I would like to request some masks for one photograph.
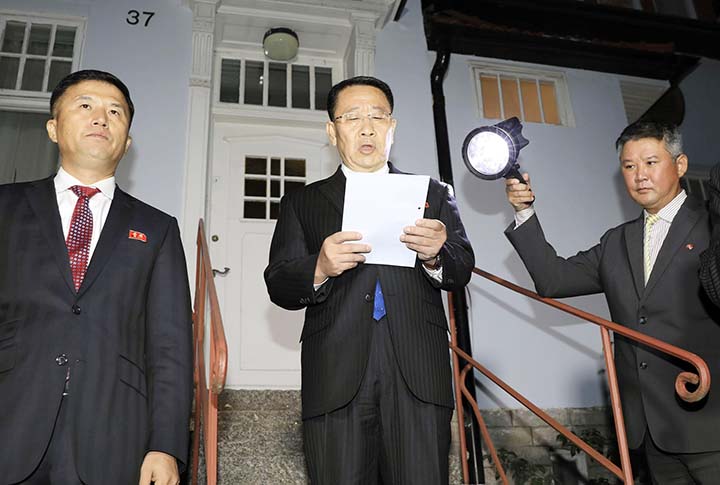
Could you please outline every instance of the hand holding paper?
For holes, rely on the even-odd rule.
[[[432,219],[418,219],[415,226],[408,226],[404,228],[404,234],[400,236],[400,240],[410,249],[416,252],[420,260],[424,262],[428,262],[430,266],[433,266],[434,261],[443,245],[447,239],[447,234],[445,226],[440,220]]]
[[[317,260],[314,278],[314,283],[319,284],[329,277],[335,277],[365,261],[365,256],[361,253],[367,253],[371,251],[371,247],[367,244],[360,244],[350,242],[362,240],[362,236],[359,232],[347,231],[341,231],[328,236],[324,241]]]

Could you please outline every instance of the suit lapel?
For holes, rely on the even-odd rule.
[[[644,275],[643,248],[643,241],[644,219],[642,213],[639,218],[625,226],[624,233],[628,259],[638,299],[645,292]]]
[[[25,193],[31,207],[39,221],[40,229],[48,241],[51,252],[61,274],[69,289],[74,293],[75,291],[70,268],[67,251],[62,231],[61,220],[57,203],[57,196],[54,189],[54,176],[32,183],[26,189]]]
[[[651,292],[672,260],[676,252],[680,249],[700,217],[699,206],[695,199],[688,197],[673,220],[668,233],[661,247],[651,273],[645,289],[645,297]]]
[[[104,267],[117,243],[123,238],[127,238],[130,218],[132,213],[132,209],[129,196],[117,187],[116,187],[107,219],[104,225],[97,245],[90,260],[87,271],[82,284],[78,292],[78,296],[82,295],[92,284]]]
[[[329,201],[342,217],[343,211],[346,179],[340,167],[332,176],[327,179],[326,183],[319,185],[318,189]]]

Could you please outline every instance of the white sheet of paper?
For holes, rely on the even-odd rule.
[[[370,244],[373,250],[366,254],[366,264],[379,264],[410,267],[415,265],[417,253],[409,249],[399,239],[405,226],[414,225],[416,220],[423,217],[429,182],[429,176],[397,174],[353,174],[346,182],[343,216],[342,231],[359,231],[363,236],[362,242]]]

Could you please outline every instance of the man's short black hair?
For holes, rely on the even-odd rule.
[[[643,120],[641,119],[627,126],[622,132],[616,141],[615,145],[619,155],[627,141],[636,141],[645,138],[651,138],[659,141],[663,141],[667,150],[674,159],[683,153],[682,142],[682,137],[677,126],[671,123],[661,121]]]
[[[85,81],[99,81],[108,83],[116,87],[123,95],[128,106],[129,112],[129,125],[131,124],[134,114],[134,106],[128,88],[121,80],[111,73],[97,70],[82,70],[71,73],[62,79],[53,90],[50,101],[50,115],[56,117],[56,104],[69,87]]]
[[[362,85],[374,87],[383,92],[390,106],[391,114],[394,107],[394,100],[392,92],[389,86],[384,82],[376,78],[368,76],[356,76],[342,81],[333,86],[328,93],[327,104],[327,110],[330,120],[334,122],[335,116],[334,112],[339,93],[344,89],[351,86]]]

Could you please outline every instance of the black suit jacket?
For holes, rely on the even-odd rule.
[[[0,222],[3,234],[0,240],[0,434],[5,442],[0,457],[0,483],[14,483],[27,477],[37,466],[48,443],[60,403],[67,369],[71,369],[69,404],[73,421],[72,438],[79,475],[86,484],[137,484],[142,459],[148,450],[165,451],[185,463],[188,446],[188,423],[192,391],[191,314],[186,267],[177,224],[173,218],[116,189],[109,213],[79,292],[74,291],[52,177],[41,181],[0,186]],[[129,238],[130,229],[146,234],[147,242]]]
[[[329,280],[316,294],[313,284],[316,261],[324,239],[341,229],[345,184],[345,175],[339,168],[333,176],[288,194],[282,199],[280,213],[271,246],[269,264],[265,272],[265,279],[271,300],[279,306],[291,310],[306,309],[302,338],[302,389],[303,419],[330,412],[347,404],[358,390],[367,362],[373,322],[374,290],[378,277],[383,290],[388,323],[399,367],[411,391],[420,400],[448,407],[453,406],[448,348],[447,324],[439,290],[453,291],[462,289],[469,280],[474,263],[474,256],[458,214],[456,204],[447,187],[434,180],[430,181],[424,217],[441,220],[446,226],[448,238],[441,251],[443,274],[442,282],[433,281],[422,268],[419,261],[411,268],[377,265],[361,265]],[[400,173],[390,164],[391,173]]]
[[[707,294],[716,306],[720,306],[720,163],[711,168],[709,182],[707,188],[709,192],[709,210],[711,218],[712,233],[710,246],[701,254],[700,277],[701,282]]]
[[[701,202],[688,197],[674,219],[654,265],[648,283],[644,285],[643,241],[644,221],[643,216],[607,231],[598,245],[569,258],[561,258],[546,241],[536,215],[513,231],[514,223],[506,231],[506,235],[518,252],[533,279],[538,293],[547,297],[566,297],[604,292],[613,321],[698,354],[706,361],[713,376],[720,371],[720,315],[710,302],[701,287],[698,278],[699,255],[708,245],[710,234],[709,215]],[[662,450],[673,453],[690,453],[720,450],[720,433],[709,431],[720,429],[720,396],[714,386],[705,400],[692,404],[684,403],[675,395],[674,382],[679,372],[689,369],[676,359],[616,335],[614,349],[622,403],[630,448],[637,448],[641,445],[646,428],[650,430],[653,439]]]

